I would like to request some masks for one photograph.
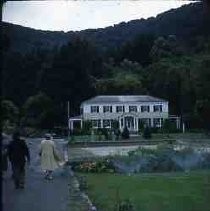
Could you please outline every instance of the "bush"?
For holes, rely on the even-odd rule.
[[[192,148],[185,148],[178,151],[174,150],[172,145],[166,143],[158,145],[157,150],[151,149],[146,149],[140,148],[129,153],[129,156],[115,156],[112,161],[114,168],[117,173],[127,173],[125,174],[143,172],[147,173],[156,172],[164,172],[185,171],[189,171],[195,169],[206,169],[210,168],[210,153],[204,152],[203,153],[194,151]]]
[[[101,131],[99,130],[97,133],[98,137],[98,141],[103,141],[103,135]]]
[[[150,129],[151,133],[158,133],[160,129],[161,128],[155,127],[151,127]]]
[[[127,127],[124,127],[123,131],[121,135],[122,135],[122,139],[129,139],[130,136],[129,131]]]
[[[77,128],[74,128],[71,132],[72,135],[77,136],[82,134],[82,133],[81,129]]]
[[[138,125],[138,130],[141,131],[144,129],[144,122],[140,121]]]
[[[151,131],[149,127],[147,127],[144,129],[143,136],[145,139],[151,139],[152,137]]]
[[[104,139],[103,138],[104,136],[105,140],[110,140],[111,139],[110,136],[109,129],[105,128],[99,128],[97,131],[97,135],[101,136],[100,137],[100,140]]]
[[[90,135],[91,133],[91,126],[92,128],[91,123],[90,121],[83,121],[82,132],[83,135]]]
[[[112,123],[112,128],[115,130],[119,129],[119,122],[117,120],[113,120]]]
[[[181,131],[178,129],[177,130],[176,123],[175,122],[171,122],[169,119],[165,119],[163,125],[162,131],[167,134],[170,133],[176,133]]]
[[[117,128],[114,132],[116,139],[117,140],[119,140],[119,138],[121,134],[120,130],[118,129]]]

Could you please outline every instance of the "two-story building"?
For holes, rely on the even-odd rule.
[[[106,95],[101,96],[97,96],[83,102],[80,107],[81,111],[81,115],[77,117],[71,117],[69,120],[69,127],[72,131],[74,128],[74,124],[79,123],[81,128],[84,121],[91,121],[93,128],[112,128],[112,121],[118,121],[121,132],[126,125],[130,132],[137,132],[141,123],[150,127],[162,127],[164,120],[169,118],[169,112],[168,101],[163,99],[145,95],[125,95],[121,96],[115,95]],[[177,117],[176,120],[178,129],[179,127],[179,122]]]

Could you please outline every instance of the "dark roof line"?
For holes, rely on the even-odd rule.
[[[89,99],[81,103],[83,104],[81,105],[85,104],[96,103],[94,104],[105,103],[129,103],[146,102],[168,102],[167,100],[151,96],[147,95],[100,95]]]

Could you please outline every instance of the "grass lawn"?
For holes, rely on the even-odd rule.
[[[135,207],[135,211],[210,211],[210,171],[199,171],[197,172],[192,172],[188,174],[184,173],[174,173],[152,174],[141,174],[131,176],[107,174],[82,174],[87,177],[88,191],[88,195],[95,205],[102,211],[114,211],[114,203],[119,199],[130,199]]]

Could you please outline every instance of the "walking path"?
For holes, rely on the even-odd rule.
[[[76,181],[71,172],[69,167],[65,167],[57,169],[54,174],[54,179],[51,181],[46,181],[43,176],[43,174],[40,169],[40,164],[38,152],[39,152],[39,145],[42,139],[27,139],[27,143],[30,149],[31,157],[31,165],[26,168],[26,180],[25,189],[21,189],[15,190],[13,182],[11,178],[11,172],[10,168],[4,176],[3,185],[3,195],[2,199],[4,211],[72,211],[83,210],[87,211],[88,209],[78,208],[81,206],[86,207],[86,202],[82,199],[78,190],[78,185]],[[60,140],[55,140],[56,144],[61,153],[63,151],[64,141]]]

